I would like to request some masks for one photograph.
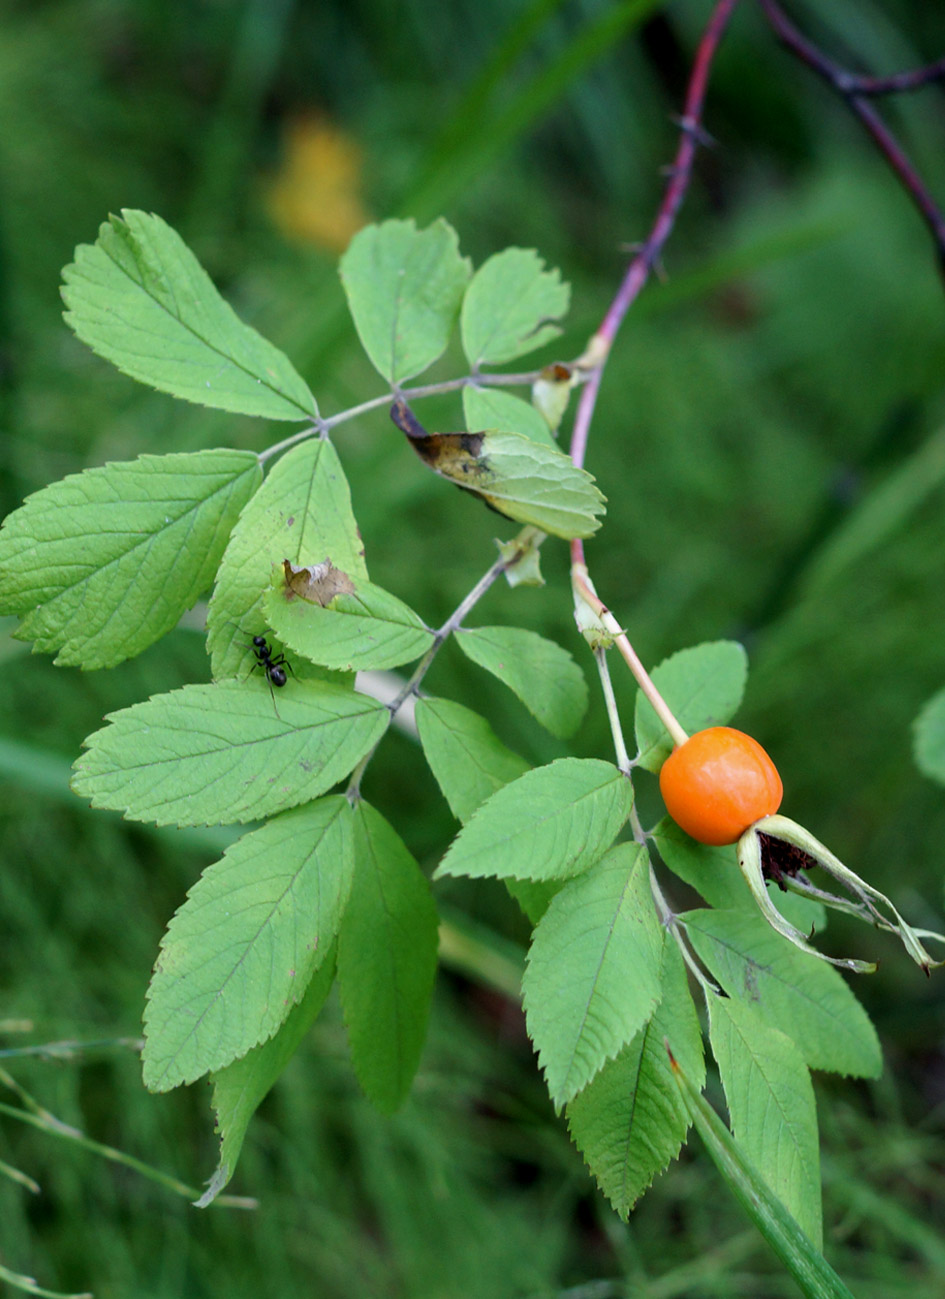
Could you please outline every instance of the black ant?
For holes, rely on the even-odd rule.
[[[282,689],[287,683],[287,671],[293,672],[284,652],[275,656],[267,638],[261,634],[253,635],[250,647],[256,660],[252,671],[262,668],[267,679],[277,716],[278,710],[275,705],[273,687]]]
[[[271,686],[278,688],[284,687],[287,682],[287,673],[285,669],[292,670],[284,653],[274,657],[266,637],[260,634],[252,637],[253,652],[256,660],[256,666],[262,667]]]

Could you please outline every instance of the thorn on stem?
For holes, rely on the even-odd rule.
[[[689,136],[697,145],[708,148],[713,148],[717,146],[717,140],[708,132],[697,118],[685,115],[672,115],[670,120],[682,134]]]

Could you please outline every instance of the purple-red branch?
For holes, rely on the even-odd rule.
[[[853,73],[831,60],[796,28],[775,0],[760,0],[762,8],[777,37],[800,59],[826,79],[842,96],[872,97],[913,91],[937,80],[945,78],[945,57],[927,66],[883,77],[866,76]]]
[[[674,161],[668,171],[669,179],[650,234],[636,250],[618,290],[589,348],[590,374],[583,387],[576,412],[570,448],[571,459],[580,467],[584,463],[589,432],[606,358],[625,315],[657,266],[690,183],[696,147],[709,141],[701,120],[711,65],[737,0],[717,0],[697,49],[687,89],[683,116],[677,120],[682,132]],[[927,66],[884,77],[856,75],[827,56],[795,27],[776,0],[758,0],[761,8],[777,39],[804,64],[823,78],[848,104],[906,190],[933,235],[941,267],[945,272],[945,217],[900,144],[869,100],[883,95],[911,91],[945,77],[945,57]],[[579,538],[572,542],[572,557],[575,562],[584,562],[583,544]]]
[[[701,118],[711,65],[726,26],[738,0],[718,0],[698,46],[686,94],[683,114],[678,121],[681,134],[675,158],[668,171],[668,183],[650,234],[632,258],[621,284],[597,332],[595,343],[599,345],[605,358],[627,311],[642,289],[659,260],[689,186],[696,148],[707,140]],[[575,417],[569,454],[576,465],[583,466],[590,426],[599,388],[602,366],[598,364],[583,388]],[[572,545],[572,556],[583,563],[583,546],[578,538]]]
[[[863,97],[876,97],[913,91],[936,81],[945,79],[945,56],[930,65],[883,77],[857,75],[846,70],[840,70],[840,80],[837,88],[845,95],[852,94]]]
[[[945,58],[927,67],[883,78],[868,78],[854,75],[826,55],[797,29],[775,0],[758,0],[763,12],[777,38],[787,50],[823,79],[846,100],[851,110],[871,136],[880,152],[895,173],[926,223],[935,242],[940,265],[945,272],[945,217],[903,149],[870,100],[871,96],[913,90],[939,77],[945,77]]]

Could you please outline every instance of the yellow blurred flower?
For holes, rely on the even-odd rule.
[[[307,114],[287,121],[284,132],[283,163],[268,187],[266,198],[269,215],[281,232],[288,238],[312,243],[336,251],[343,251],[354,233],[369,221],[361,196],[362,152],[354,139],[321,117]]]

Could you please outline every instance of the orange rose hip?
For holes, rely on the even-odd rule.
[[[783,796],[782,782],[772,761],[760,744],[747,734],[729,727],[713,727],[696,733],[673,751],[660,770],[659,779],[662,796],[672,819],[693,838],[705,844],[717,846],[733,843],[756,821],[777,811]]]

